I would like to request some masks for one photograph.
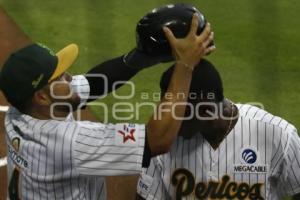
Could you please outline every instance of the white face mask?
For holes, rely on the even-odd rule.
[[[77,75],[72,77],[71,85],[71,89],[72,89],[74,93],[77,93],[81,100],[81,104],[85,104],[86,103],[88,98],[89,98],[90,92],[90,88],[88,80],[82,75]]]

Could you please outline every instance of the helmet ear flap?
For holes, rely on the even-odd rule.
[[[138,23],[136,27],[136,41],[138,50],[142,51],[148,55],[157,56],[172,56],[171,48],[166,38],[162,28],[165,26],[169,27],[177,38],[182,38],[186,36],[189,31],[190,27],[191,20],[194,13],[198,13],[199,20],[198,35],[204,30],[206,22],[203,14],[193,6],[188,4],[180,3],[175,4],[171,4],[167,5],[154,9],[141,18]]]

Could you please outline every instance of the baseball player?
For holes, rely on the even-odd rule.
[[[70,111],[75,110],[82,101],[81,97],[91,96],[91,100],[103,92],[101,85],[103,80],[95,80],[95,77],[85,76],[76,76],[73,81],[71,76],[65,72],[74,62],[78,54],[78,48],[76,44],[71,44],[55,54],[44,46],[37,44],[32,44],[19,50],[10,56],[3,66],[0,76],[0,86],[8,102],[12,105],[6,115],[5,122],[8,162],[9,199],[106,199],[104,176],[138,174],[142,168],[148,166],[151,157],[168,151],[178,131],[181,122],[171,117],[171,112],[164,112],[161,119],[151,118],[146,125],[125,123],[117,124],[110,124],[94,123],[85,121],[79,122],[73,120]],[[176,39],[168,28],[164,28],[165,33],[173,48],[177,58],[175,70],[168,92],[175,94],[178,92],[186,94],[188,93],[194,67],[204,55],[213,51],[215,47],[207,47],[213,38],[209,23],[201,35],[197,35],[196,31],[198,24],[197,17],[194,16],[190,30],[186,38]],[[124,60],[120,57],[106,62],[92,69],[88,74],[109,73],[107,80],[111,81],[130,78],[138,70],[127,69],[129,63],[137,63],[133,56],[126,56]],[[175,103],[185,102],[187,98],[164,98],[160,104],[169,111]],[[175,111],[179,116],[183,116],[185,112],[185,106],[176,106]],[[73,87],[82,94],[70,92]],[[117,68],[121,69],[122,76],[118,75]],[[53,119],[53,115],[60,118]]]
[[[212,63],[202,59],[198,66],[194,69],[188,102],[192,105],[188,107],[185,116],[193,116],[187,120],[183,121],[176,141],[169,152],[151,159],[150,167],[144,170],[140,177],[137,187],[137,199],[156,200],[165,200],[219,199],[250,199],[257,200],[264,199],[273,200],[282,199],[286,196],[292,196],[296,199],[300,199],[300,139],[294,126],[285,120],[257,107],[245,104],[236,104],[224,98],[221,78]],[[166,93],[167,86],[174,71],[174,65],[163,74],[160,85],[162,93]]]

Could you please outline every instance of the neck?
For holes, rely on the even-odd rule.
[[[238,111],[237,107],[233,104],[230,103],[230,106],[228,106],[223,110],[228,110],[226,112],[224,111],[224,115],[229,119],[219,119],[215,126],[210,129],[202,134],[203,136],[208,142],[212,147],[213,149],[217,149],[221,143],[231,131],[235,126],[238,120]],[[227,114],[230,113],[230,115]]]
[[[219,129],[221,130],[216,130],[209,132],[202,133],[202,135],[205,139],[211,146],[213,149],[217,149],[221,143],[227,135],[227,128],[226,130],[224,129]]]

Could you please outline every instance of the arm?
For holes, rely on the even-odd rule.
[[[135,198],[136,194],[136,188],[138,177],[138,175],[133,175],[131,176],[116,176],[106,177],[107,193],[107,199],[112,200],[118,200],[123,199],[128,200],[132,200]]]
[[[194,68],[199,62],[203,56],[215,49],[215,46],[209,47],[209,43],[213,40],[213,34],[210,29],[210,25],[208,23],[202,34],[198,36],[196,33],[198,22],[197,17],[193,16],[190,32],[188,34],[186,38],[180,39],[176,39],[169,28],[164,28],[165,33],[175,55],[174,55],[177,61],[175,67],[167,93],[172,94],[173,98],[172,99],[163,97],[158,108],[157,113],[161,114],[160,118],[152,117],[147,125],[147,137],[151,153],[151,156],[153,156],[167,152],[176,136],[182,121],[177,119],[183,117],[185,112],[185,105],[178,105],[178,103],[186,103],[192,77],[192,72]],[[176,98],[178,93],[184,94],[182,98]],[[175,119],[171,111],[174,107]],[[171,110],[168,112],[161,112],[161,109],[166,110]]]
[[[163,98],[158,107],[157,113],[161,113],[161,117],[153,116],[150,120],[147,125],[146,152],[152,156],[167,152],[176,136],[181,124],[181,120],[176,120],[172,114],[171,110],[174,109],[177,118],[183,118],[185,111],[185,105],[181,105],[186,103],[192,76],[193,69],[203,56],[213,51],[215,47],[209,45],[213,39],[213,35],[210,30],[210,25],[207,25],[202,34],[198,36],[196,33],[198,22],[194,16],[190,32],[186,38],[180,39],[176,39],[170,30],[166,27],[166,36],[168,39],[177,60],[170,84],[167,93],[172,95],[174,98]],[[158,58],[154,58],[152,64],[147,56],[138,54],[138,56],[130,56],[131,59],[127,59],[128,63],[122,56],[105,62],[91,69],[86,75],[90,88],[90,96],[99,96],[104,95],[105,91],[104,87],[105,83],[104,79],[92,77],[96,74],[104,75],[107,79],[107,92],[112,91],[114,81],[126,81],[132,77],[142,68],[158,62]],[[177,94],[178,93],[184,94],[184,98],[176,98]],[[97,99],[95,98],[89,98],[89,101]],[[161,110],[168,110],[168,112],[161,112]],[[142,64],[141,58],[146,61]],[[178,103],[182,103],[179,107]]]
[[[213,51],[215,47],[208,47],[214,35],[211,33],[209,24],[200,36],[196,35],[197,26],[198,20],[194,15],[190,32],[186,38],[180,39],[176,39],[170,30],[166,28],[166,35],[170,42],[176,57],[178,59],[169,87],[167,91],[175,96],[178,93],[184,93],[185,98],[173,98],[171,99],[163,98],[159,106],[168,111],[161,114],[161,118],[152,117],[146,126],[147,134],[145,134],[145,126],[136,124],[130,124],[124,123],[113,125],[93,124],[79,123],[79,127],[74,140],[73,156],[75,161],[74,166],[81,175],[98,175],[103,176],[136,174],[140,173],[141,168],[149,166],[150,157],[167,152],[176,136],[179,128],[181,124],[181,120],[174,118],[171,111],[174,106],[175,117],[183,117],[185,112],[185,106],[176,106],[177,103],[186,103],[192,76],[193,69],[203,56],[209,52]]]
[[[128,67],[123,61],[123,56],[122,56],[115,58],[102,63],[96,66],[89,71],[88,71],[86,75],[85,75],[89,83],[90,87],[90,96],[94,96],[95,97],[99,96],[104,95],[105,90],[104,88],[106,85],[107,89],[107,93],[111,92],[113,90],[112,85],[117,81],[126,81],[130,79],[135,75],[137,74],[139,70],[134,68]],[[103,78],[96,77],[93,75],[97,75],[99,74],[104,75],[107,79],[107,80],[106,84]],[[90,99],[87,101],[92,101],[98,99],[96,98],[89,98]],[[122,85],[118,85],[119,88]]]
[[[113,88],[113,84],[117,81],[128,81],[134,76],[141,70],[157,64],[161,62],[165,62],[173,60],[171,58],[166,58],[157,56],[155,57],[146,55],[145,53],[136,49],[132,49],[128,54],[117,57],[109,60],[97,65],[87,72],[86,77],[89,83],[90,87],[90,96],[95,96],[95,97],[103,95],[105,91],[104,88],[105,84],[103,79],[98,77],[98,78],[93,76],[99,74],[106,76],[107,80],[106,87],[107,85],[107,93],[109,93],[114,89],[116,89],[122,86],[122,84],[118,84],[117,88]],[[98,98],[91,98],[87,101],[92,101]]]

